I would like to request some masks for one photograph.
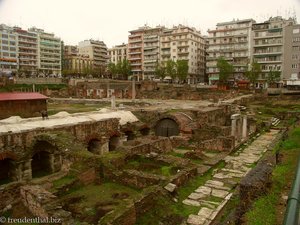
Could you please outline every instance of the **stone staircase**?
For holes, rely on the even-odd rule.
[[[272,116],[271,122],[272,126],[277,127],[280,122],[280,119],[273,117]]]

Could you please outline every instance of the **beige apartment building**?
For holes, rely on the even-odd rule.
[[[294,25],[289,27],[290,30],[291,28],[291,44],[290,51],[291,49],[291,54],[289,54],[289,59],[288,57],[287,62],[291,62],[289,63],[291,64],[287,65],[287,70],[286,74],[285,79],[299,80],[300,78],[300,24],[296,24]]]
[[[207,41],[208,44],[207,49],[207,56],[206,69],[208,76],[209,84],[215,84],[219,79],[219,72],[217,66],[217,61],[219,57],[224,57],[227,61],[233,65],[234,69],[234,74],[232,78],[232,82],[243,79],[246,71],[251,60],[251,55],[252,47],[251,45],[252,25],[255,21],[251,19],[245,19],[243,20],[235,20],[228,22],[217,23],[216,29],[212,30],[208,30],[208,34]]]
[[[295,24],[295,20],[291,18],[289,19],[284,19],[278,16],[279,17],[271,17],[269,20],[262,23],[257,23],[253,24],[252,28],[253,36],[253,60],[257,61],[261,66],[262,73],[259,79],[259,83],[265,87],[267,86],[266,82],[268,74],[271,70],[281,71],[281,80],[285,80],[290,79],[292,73],[292,69],[297,69],[292,67],[292,62],[291,58],[292,54],[292,39],[293,27]],[[295,42],[293,44],[297,45]]]
[[[36,32],[32,32],[30,31],[24,30],[18,27],[14,27],[14,30],[17,36],[17,40],[18,44],[17,43],[18,55],[18,68],[20,72],[20,73],[24,73],[27,75],[37,75],[38,61],[38,36]]]
[[[12,28],[1,23],[0,28],[0,73],[10,74],[11,73],[16,73],[17,69],[18,62],[17,53],[17,36]]]
[[[194,28],[189,27],[181,25],[172,27],[171,29],[164,29],[162,34],[160,37],[160,61],[164,63],[170,59],[174,61],[181,60],[187,60],[189,68],[188,73],[188,82],[191,83],[203,82],[205,78],[205,55],[206,43],[204,38],[199,31]]]
[[[115,66],[118,62],[122,62],[122,61],[127,59],[128,57],[128,45],[123,43],[124,44],[118,45],[117,45],[109,49],[108,48],[108,52],[109,62],[111,62],[115,64]]]
[[[63,68],[65,73],[76,74],[76,75],[87,74],[91,73],[93,62],[89,56],[90,55],[83,55],[79,54],[79,50],[77,46],[67,45],[65,46],[64,47],[64,68]]]
[[[128,59],[131,63],[133,75],[137,76],[141,79],[152,79],[157,78],[155,71],[157,64],[163,64],[169,60],[187,60],[189,66],[188,77],[188,81],[192,83],[199,82],[204,79],[205,73],[205,40],[196,29],[180,25],[172,28],[167,28],[159,26],[152,28],[147,26],[141,27],[136,30],[130,31],[128,42]]]
[[[95,40],[89,39],[91,40],[86,40],[79,42],[78,48],[79,50],[79,54],[82,55],[87,55],[92,60],[92,64],[93,70],[97,70],[101,69],[107,65],[108,59],[107,47],[105,43],[102,41]]]

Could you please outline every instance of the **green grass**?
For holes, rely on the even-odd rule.
[[[172,166],[162,166],[161,169],[161,173],[163,176],[167,176],[167,177],[171,176],[171,172]]]
[[[91,111],[95,111],[103,107],[108,106],[108,103],[94,104],[72,104],[57,104],[51,103],[49,104],[48,105],[48,113],[49,115],[53,115],[59,112],[64,111],[65,111],[71,114],[74,113],[87,112]]]
[[[54,181],[53,183],[53,187],[56,188],[58,188],[71,183],[74,181],[75,181],[76,178],[72,176],[66,175],[68,176],[65,176],[59,179]]]
[[[277,224],[277,216],[278,214],[276,210],[277,205],[280,199],[281,194],[286,184],[293,181],[295,171],[300,152],[300,128],[295,128],[290,134],[290,135],[286,141],[282,142],[281,148],[279,150],[284,156],[283,162],[276,166],[273,171],[272,176],[272,186],[270,191],[255,201],[251,210],[246,213],[246,218],[247,224],[256,225],[272,225]],[[278,146],[275,147],[278,148]]]
[[[139,193],[135,190],[131,188],[118,184],[109,182],[98,185],[90,185],[79,188],[75,190],[71,193],[64,197],[76,197],[81,196],[84,198],[78,203],[79,207],[83,208],[87,207],[91,208],[97,204],[98,203],[114,202],[118,203],[122,200],[113,198],[113,195],[119,193],[125,193],[129,195],[127,196],[134,196]]]

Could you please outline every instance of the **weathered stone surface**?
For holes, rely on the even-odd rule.
[[[195,192],[200,193],[207,195],[210,195],[212,190],[211,189],[210,187],[204,186],[200,186],[199,188],[195,190]]]
[[[184,201],[183,199],[183,204],[194,206],[200,206],[200,203],[197,201],[189,199],[185,199]]]
[[[225,198],[229,193],[229,192],[222,190],[217,189],[213,189],[212,191],[212,195],[216,197],[223,198]]]
[[[189,215],[187,222],[188,224],[193,225],[201,225],[205,223],[206,222],[206,218],[201,217],[203,216],[196,215],[190,214],[192,215]]]
[[[204,218],[209,218],[210,216],[213,212],[213,210],[205,207],[202,207],[198,213],[198,215],[203,217]]]
[[[176,185],[172,183],[168,183],[164,188],[168,191],[172,193],[173,192],[174,192],[177,186]]]
[[[188,198],[194,200],[196,200],[206,197],[206,195],[202,193],[193,193],[189,195]]]

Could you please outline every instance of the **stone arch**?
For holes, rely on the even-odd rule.
[[[179,135],[180,131],[180,129],[179,125],[174,119],[170,118],[161,118],[156,124],[154,130],[155,128],[155,133],[157,136],[161,136],[168,137],[175,136]]]
[[[133,131],[131,130],[128,130],[124,131],[124,133],[127,137],[127,141],[134,140],[135,139],[135,135]]]
[[[14,164],[14,160],[10,158],[1,158],[0,161],[0,185],[8,183],[14,180],[13,177]]]
[[[59,171],[61,167],[61,157],[57,152],[57,147],[48,141],[46,140],[36,140],[32,148],[32,152],[33,152],[31,159],[31,165],[32,177],[39,177],[43,176]]]
[[[115,151],[119,145],[120,141],[120,136],[116,135],[112,135],[109,139],[109,151]]]
[[[145,136],[150,134],[150,128],[149,127],[146,127],[142,128],[139,130],[142,136]]]
[[[101,141],[97,138],[93,138],[89,140],[88,143],[88,148],[87,146],[88,151],[92,153],[97,154],[101,153],[102,145]]]

